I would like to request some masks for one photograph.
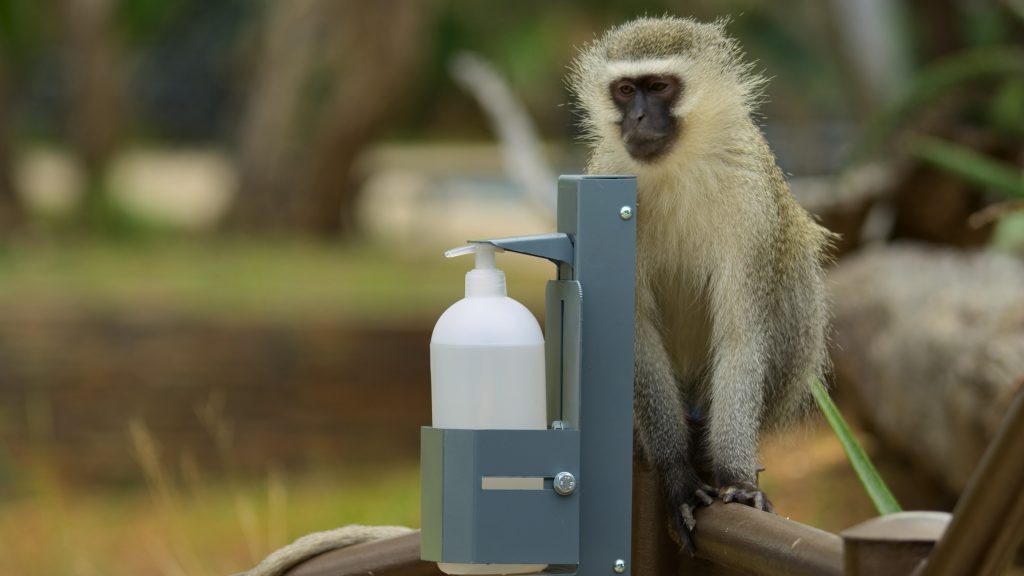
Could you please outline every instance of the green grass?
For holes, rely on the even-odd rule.
[[[313,321],[328,318],[380,322],[432,319],[463,294],[463,274],[473,263],[468,259],[446,260],[441,249],[418,249],[416,253],[400,252],[386,247],[293,241],[216,240],[207,242],[176,240],[125,244],[106,242],[67,243],[25,242],[0,249],[0,307],[34,310],[60,308],[165,312],[220,317],[282,319]],[[509,272],[509,293],[538,310],[543,301],[544,278],[552,274],[547,264],[520,257],[501,256],[498,263]]]

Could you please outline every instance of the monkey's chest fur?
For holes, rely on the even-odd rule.
[[[664,288],[654,293],[663,313],[663,322],[660,328],[666,349],[671,359],[683,399],[690,409],[706,408],[710,382],[712,354],[712,322],[706,285],[698,280],[692,284]]]
[[[719,280],[730,261],[748,249],[746,235],[750,230],[745,212],[759,200],[751,197],[735,203],[727,201],[729,193],[714,189],[719,180],[690,178],[693,186],[686,189],[668,188],[656,180],[641,178],[638,205],[638,267],[654,298],[660,314],[659,330],[678,382],[682,398],[692,408],[706,405],[713,362],[714,307],[721,302],[722,293],[713,294],[713,286],[725,284]]]

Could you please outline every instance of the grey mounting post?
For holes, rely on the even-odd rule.
[[[558,185],[558,233],[485,241],[504,249],[549,259],[557,265],[557,279],[549,282],[546,295],[546,352],[549,430],[463,430],[423,427],[421,433],[422,518],[421,559],[450,563],[547,564],[552,571],[583,576],[631,573],[631,547],[636,217],[636,182],[634,177],[604,176],[561,176]],[[484,489],[484,477],[543,477],[543,490]]]

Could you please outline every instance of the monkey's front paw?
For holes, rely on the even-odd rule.
[[[695,553],[695,546],[692,533],[696,525],[694,514],[699,507],[711,505],[718,494],[717,490],[707,485],[702,485],[674,506],[675,513],[670,514],[669,532],[672,538],[681,548],[689,552],[691,556]]]
[[[728,503],[732,502],[736,502],[747,505],[762,511],[773,512],[773,506],[765,494],[755,485],[748,482],[740,482],[723,487],[719,490],[719,494],[724,502]]]

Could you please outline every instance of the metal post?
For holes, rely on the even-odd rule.
[[[581,437],[580,575],[587,576],[613,573],[631,574],[631,529],[634,348],[636,206],[636,180],[631,177],[598,177],[564,176],[559,179],[558,230],[574,238],[575,256],[570,279],[564,266],[560,271],[559,279],[577,281],[581,287],[580,384],[578,403],[578,421]]]

